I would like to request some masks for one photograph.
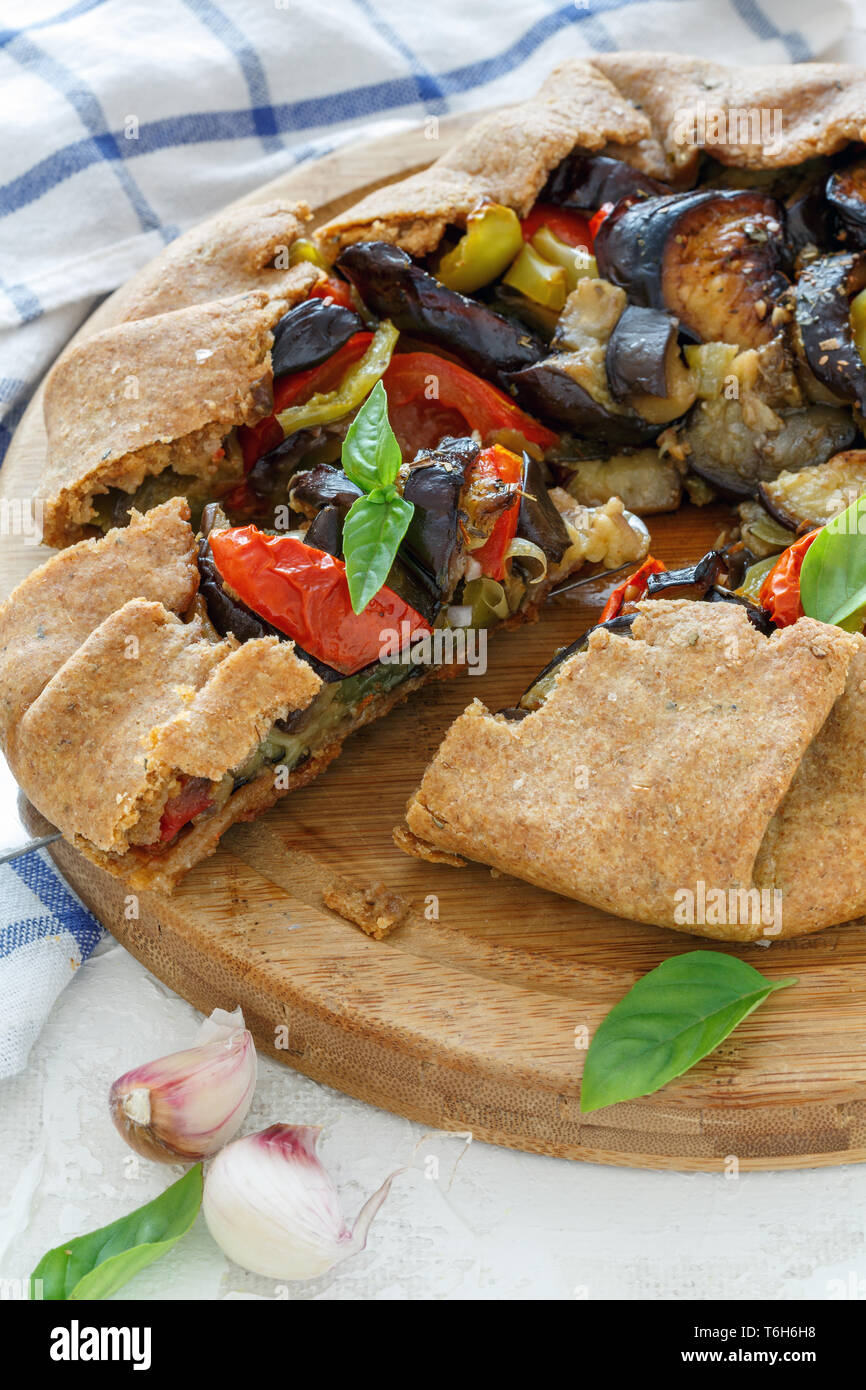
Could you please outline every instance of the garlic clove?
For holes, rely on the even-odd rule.
[[[364,1248],[370,1224],[388,1194],[395,1174],[390,1175],[363,1207],[352,1230],[347,1229],[335,1184],[315,1153],[320,1127],[277,1125],[235,1141],[220,1152],[207,1169],[202,1210],[210,1232],[224,1254],[248,1271],[286,1281],[312,1279]]]
[[[199,1036],[204,1039],[195,1046],[132,1069],[117,1080],[110,1090],[109,1105],[114,1124],[129,1146],[144,1157],[163,1162],[197,1161],[213,1154],[236,1135],[249,1110],[256,1082],[256,1054],[252,1036],[244,1027],[239,1009],[233,1016],[217,1010],[203,1026]]]

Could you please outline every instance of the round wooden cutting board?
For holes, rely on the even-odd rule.
[[[475,866],[456,869],[412,860],[396,848],[390,835],[449,722],[477,695],[494,709],[513,703],[551,653],[595,620],[606,591],[598,583],[549,603],[537,624],[492,640],[487,674],[437,682],[379,723],[358,733],[318,782],[285,798],[265,819],[230,830],[216,856],[193,871],[172,897],[144,894],[133,903],[121,885],[60,841],[51,853],[79,894],[124,945],[161,979],[203,1011],[240,1004],[260,1047],[318,1081],[413,1119],[517,1148],[608,1163],[685,1169],[778,1168],[838,1163],[866,1159],[866,925],[854,924],[788,943],[735,948],[737,953],[771,977],[797,975],[800,984],[773,995],[711,1057],[652,1097],[579,1116],[579,1084],[586,1042],[606,1012],[642,974],[673,954],[714,944],[618,919]],[[436,158],[468,121],[444,122],[434,143],[420,130],[340,152],[279,179],[247,202],[278,194],[306,197],[322,221],[367,189]],[[403,900],[405,919],[388,938],[376,942],[324,906],[321,896],[338,875],[360,889],[380,883]],[[692,561],[711,545],[730,516],[726,508],[686,509],[651,521],[654,554],[670,564]],[[39,397],[24,417],[0,476],[0,497],[30,497],[45,454]],[[6,535],[0,548],[0,579],[5,594],[46,552]],[[738,806],[707,805],[707,814],[724,817],[736,835]],[[98,311],[82,332],[99,327]]]

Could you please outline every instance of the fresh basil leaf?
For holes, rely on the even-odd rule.
[[[342,447],[342,465],[347,476],[366,492],[394,483],[402,463],[402,457],[398,442],[389,422],[387,394],[380,378],[350,425]]]
[[[114,1293],[143,1268],[166,1254],[194,1223],[202,1201],[202,1166],[200,1162],[157,1198],[107,1226],[68,1241],[45,1254],[33,1272],[31,1282],[42,1279],[42,1297],[47,1300],[103,1299]]]
[[[671,958],[641,978],[604,1019],[595,1033],[586,1056],[581,1089],[580,1108],[583,1113],[654,1092],[689,1069],[716,1048],[744,1018],[776,990],[796,983],[794,977],[771,981],[739,958],[714,951],[697,950]]]
[[[383,489],[355,500],[346,517],[343,532],[343,550],[350,596],[354,613],[360,614],[386,581],[400,545],[404,537],[415,507],[392,489],[390,495]]]
[[[855,631],[862,631],[859,614],[866,604],[866,494],[827,523],[815,538],[804,557],[800,577],[800,595],[805,614],[821,621]]]

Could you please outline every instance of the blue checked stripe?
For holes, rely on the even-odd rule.
[[[377,14],[371,0],[353,0],[357,7],[370,21],[397,53],[409,62],[413,79],[416,84],[418,100],[422,102],[431,114],[446,114],[448,107],[438,80],[428,67],[419,61],[418,57],[388,22]]]
[[[322,127],[366,120],[418,102],[420,74],[359,86],[326,96],[273,105],[257,105],[245,111],[219,110],[172,117],[142,123],[136,141],[109,133],[70,143],[0,188],[0,216],[6,216],[43,196],[57,185],[101,160],[131,160],[167,149],[213,141],[226,142],[258,137],[271,120],[279,134],[291,134]],[[490,83],[516,70],[540,47],[568,27],[579,26],[585,38],[600,52],[615,47],[599,16],[629,8],[635,0],[592,0],[592,9],[576,9],[574,4],[561,5],[534,23],[519,39],[493,56],[447,70],[430,79],[443,100]],[[783,35],[753,0],[731,0],[744,19],[761,37],[781,39],[799,57],[811,56],[804,37],[794,30]],[[360,0],[373,17],[374,13],[367,0]],[[210,0],[191,0],[196,5],[210,4]],[[687,5],[690,0],[674,0]]]
[[[118,137],[108,130],[105,115],[95,94],[87,88],[81,79],[62,63],[47,54],[22,33],[18,33],[5,47],[6,53],[22,66],[31,69],[61,93],[75,110],[82,124],[89,129],[94,145],[111,168],[133,207],[144,231],[160,227],[159,219],[124,166],[116,162],[122,159]]]
[[[283,141],[278,137],[276,121],[271,102],[267,79],[261,60],[250,43],[229,17],[211,0],[184,0],[185,4],[208,29],[223,42],[236,59],[245,79],[251,102],[251,110],[256,128],[266,152],[271,153],[283,149]]]
[[[73,936],[77,942],[82,959],[89,955],[102,936],[102,928],[90,912],[77,900],[64,883],[48,865],[37,851],[10,862],[11,868],[38,899],[50,916],[53,927],[49,924],[46,935],[61,926]],[[14,947],[5,947],[0,936],[0,955],[5,954]]]
[[[795,30],[781,31],[754,0],[732,0],[733,6],[742,19],[757,36],[766,40],[777,40],[783,43],[792,61],[798,62],[807,60],[813,55],[803,36]]]

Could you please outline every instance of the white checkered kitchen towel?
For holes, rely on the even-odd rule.
[[[350,139],[409,126],[425,118],[523,98],[535,90],[551,67],[568,57],[621,48],[692,52],[723,61],[794,63],[821,55],[850,56],[837,46],[852,17],[843,0],[527,0],[175,0],[0,0],[0,101],[0,459],[35,385],[64,343],[100,298],[123,281],[183,229],[286,169]],[[0,869],[0,1077],[20,1070],[57,994],[98,940],[99,929],[40,852]]]

